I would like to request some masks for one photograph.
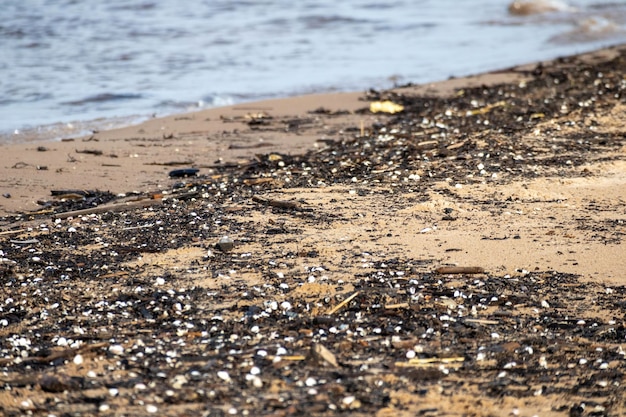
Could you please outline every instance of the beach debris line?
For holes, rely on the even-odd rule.
[[[270,206],[282,194],[254,195],[265,183],[244,182],[242,178],[272,178],[284,185],[322,193],[330,184],[354,190],[353,205],[361,205],[360,195],[376,198],[383,208],[373,214],[387,219],[400,209],[428,200],[430,191],[460,200],[457,184],[487,184],[548,174],[566,176],[576,171],[566,161],[585,161],[623,147],[624,135],[565,129],[591,117],[601,104],[611,109],[621,88],[604,86],[623,83],[623,73],[602,67],[603,81],[596,86],[578,68],[566,77],[544,70],[523,88],[513,85],[467,89],[464,96],[444,99],[378,94],[406,106],[404,112],[389,116],[363,135],[302,156],[261,157],[249,166],[214,166],[207,176],[165,192],[170,197],[145,210],[126,209],[64,220],[10,221],[27,235],[1,234],[0,358],[2,388],[25,400],[8,406],[12,416],[40,413],[62,415],[130,413],[143,416],[180,411],[210,415],[291,415],[336,416],[358,408],[362,415],[392,414],[404,406],[409,414],[446,414],[444,402],[478,396],[485,403],[547,404],[555,410],[602,415],[620,411],[626,363],[622,344],[626,335],[622,314],[626,288],[582,279],[575,275],[551,271],[519,271],[513,275],[436,273],[433,259],[412,258],[410,252],[375,244],[376,254],[342,239],[339,257],[326,256],[324,245],[335,244],[321,231],[352,219],[330,212],[344,202],[315,205],[316,216],[289,215],[303,202],[258,214],[258,206]],[[228,235],[241,237],[241,251],[220,256],[209,249],[208,262],[199,262],[203,245]],[[551,136],[532,132],[546,127],[530,116],[539,110],[561,127],[559,140],[546,145]],[[562,112],[563,101],[574,107],[598,86],[605,94],[569,115]],[[461,199],[491,209],[507,203],[492,197],[480,202],[471,195]],[[513,105],[494,107],[482,114],[463,116],[468,111],[505,99]],[[83,365],[77,387],[59,375]],[[105,347],[88,352],[76,351],[90,340],[106,340]],[[66,201],[60,207],[89,209],[87,201]],[[57,375],[56,380],[39,383],[43,375]],[[260,218],[272,226],[263,234]],[[49,356],[72,346],[61,358]],[[546,85],[551,93],[553,101],[545,102]],[[304,237],[288,235],[298,228]],[[38,244],[20,243],[35,238]]]

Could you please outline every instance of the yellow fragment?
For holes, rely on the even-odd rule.
[[[467,115],[480,115],[488,113],[493,109],[499,107],[501,107],[506,105],[506,101],[500,101],[493,104],[486,105],[485,107],[473,110],[467,112]]]
[[[380,113],[378,112],[393,114],[400,112],[404,110],[403,106],[392,102],[388,100],[384,101],[378,101],[370,103],[370,111],[373,113]]]

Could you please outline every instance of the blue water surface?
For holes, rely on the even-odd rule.
[[[316,92],[361,90],[390,87],[397,83],[423,83],[586,51],[626,41],[626,3],[584,0],[565,2],[545,0],[537,3],[549,6],[550,12],[520,16],[509,13],[510,0],[359,0],[247,1],[207,0],[102,1],[90,0],[3,0],[0,13],[0,141],[20,140],[22,132],[37,132],[54,135],[55,126],[96,126],[111,123],[128,123],[139,118],[258,99]]]

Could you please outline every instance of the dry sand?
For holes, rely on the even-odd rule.
[[[406,86],[392,91],[308,96],[246,104],[157,119],[139,125],[70,140],[3,145],[0,170],[3,216],[0,233],[2,294],[0,304],[0,408],[5,415],[199,415],[484,415],[618,415],[624,408],[626,262],[626,143],[624,139],[626,47],[616,47],[581,56],[422,86]],[[395,115],[370,113],[369,102],[387,99],[404,105],[405,111]],[[484,273],[436,274],[437,267],[480,267]],[[168,171],[197,167],[198,177],[169,178]],[[226,253],[214,245],[226,234],[235,242]],[[331,351],[325,355],[311,355],[321,344]]]

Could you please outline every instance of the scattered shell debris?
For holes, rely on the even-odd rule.
[[[402,112],[380,115],[364,137],[356,126],[351,137],[303,155],[261,154],[247,163],[203,168],[202,175],[182,176],[155,200],[153,192],[134,196],[159,201],[155,204],[126,206],[120,210],[91,211],[122,198],[99,190],[42,204],[42,211],[1,218],[0,249],[0,413],[7,416],[142,415],[266,415],[270,416],[397,415],[405,408],[413,415],[449,415],[449,402],[480,399],[497,409],[503,398],[520,407],[542,397],[554,415],[605,415],[624,410],[626,355],[625,286],[588,282],[571,273],[521,269],[515,274],[501,274],[478,265],[455,266],[437,259],[417,259],[400,250],[366,252],[357,237],[349,235],[310,243],[325,230],[371,216],[365,209],[350,217],[341,211],[343,202],[376,198],[389,214],[429,201],[434,193],[467,205],[472,198],[458,194],[471,184],[498,184],[550,175],[561,178],[590,175],[583,170],[591,161],[623,159],[624,135],[592,129],[599,114],[620,105],[626,86],[626,60],[622,54],[608,62],[592,64],[565,57],[557,66],[536,66],[524,83],[466,88],[447,98],[413,96],[400,90],[367,93],[367,101],[390,101],[403,107]],[[611,246],[623,242],[624,207],[615,209],[615,221],[605,225],[583,218],[577,230]],[[317,205],[314,194],[331,186],[340,187],[343,201]],[[492,210],[515,211],[514,203],[494,199],[471,202]],[[487,234],[485,240],[508,239]],[[394,240],[384,232],[378,239]],[[326,256],[332,247],[337,259]]]

